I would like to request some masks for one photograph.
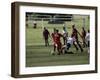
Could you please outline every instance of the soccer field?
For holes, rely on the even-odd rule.
[[[43,37],[43,29],[41,25],[41,21],[38,21],[37,23],[37,27],[38,28],[34,29],[31,24],[26,28],[26,67],[30,67],[43,66],[54,66],[69,65],[74,65],[85,64],[89,64],[89,54],[87,52],[87,48],[83,48],[84,50],[81,54],[81,52],[79,49],[77,52],[74,46],[71,47],[69,51],[75,52],[73,53],[75,54],[71,54],[55,55],[51,55],[51,52],[53,49],[52,41],[49,37],[49,41],[50,45],[51,46],[45,47]],[[72,27],[71,29],[72,24],[75,24],[78,31],[81,33],[82,28],[83,24],[82,25],[82,21],[81,19],[79,20],[66,22],[67,30],[68,30],[68,34],[71,35]],[[62,24],[48,24],[48,22],[46,21],[44,21],[43,24],[49,31],[51,33],[53,32],[53,28],[55,28],[59,29],[59,32],[62,33],[62,26],[63,28]],[[89,21],[87,17],[86,20],[85,26],[86,32],[89,28]],[[81,37],[80,40],[81,42]]]

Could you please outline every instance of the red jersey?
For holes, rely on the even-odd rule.
[[[54,43],[61,43],[60,38],[63,36],[59,33],[52,33],[52,36]]]

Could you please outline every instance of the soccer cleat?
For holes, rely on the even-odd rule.
[[[67,51],[65,49],[64,54],[67,54]]]
[[[83,49],[81,49],[81,52],[83,52]]]

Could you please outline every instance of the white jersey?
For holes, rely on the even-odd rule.
[[[90,41],[90,33],[87,33],[85,39],[87,40],[85,41]]]
[[[64,37],[67,37],[67,31],[64,31],[63,29],[62,33]]]
[[[63,34],[67,32],[63,30],[62,32]]]
[[[68,36],[67,43],[68,43],[72,45],[74,40],[73,38],[69,37]]]

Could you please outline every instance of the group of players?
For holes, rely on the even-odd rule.
[[[46,27],[44,27],[43,34],[44,39],[45,43],[45,46],[49,46],[49,41],[48,40],[50,36],[53,42],[53,49],[54,47],[52,54],[56,54],[55,51],[56,53],[56,49],[58,53],[57,52],[58,55],[62,54],[66,53],[64,54],[68,53],[69,48],[73,45],[74,45],[77,51],[80,49],[82,53],[84,51],[83,48],[86,47],[88,48],[88,54],[89,52],[90,38],[90,33],[89,29],[87,33],[85,29],[84,28],[83,26],[82,28],[82,33],[80,34],[76,28],[76,26],[74,25],[72,25],[72,32],[70,36],[69,37],[68,32],[65,26],[64,25],[63,30],[61,34],[58,29],[54,28],[54,31],[51,35],[49,31]],[[82,39],[82,42],[80,41],[79,40],[78,34]],[[63,38],[63,43],[62,45],[61,38]],[[83,45],[80,44],[81,42],[82,44]]]

